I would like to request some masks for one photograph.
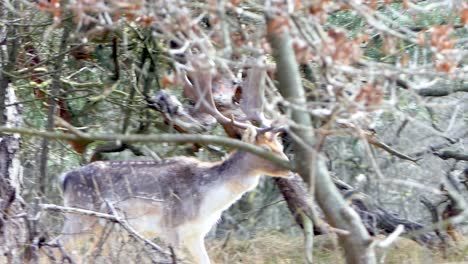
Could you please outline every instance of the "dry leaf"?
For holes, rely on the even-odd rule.
[[[289,27],[289,22],[287,18],[285,17],[280,16],[276,16],[276,17],[268,22],[267,27],[267,33],[270,34],[280,34],[284,27]]]
[[[453,31],[453,26],[449,25],[438,25],[440,26],[435,26],[431,28],[431,45],[437,48],[438,51],[442,51],[454,48],[454,44],[452,39],[450,35]]]
[[[375,108],[373,107],[379,106],[383,98],[383,92],[372,84],[368,84],[368,85],[361,88],[358,94],[355,99],[356,102],[362,102],[366,107],[370,107]]]
[[[468,4],[465,3],[465,6],[461,12],[460,19],[461,24],[466,25],[468,24]]]

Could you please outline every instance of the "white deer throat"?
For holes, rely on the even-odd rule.
[[[216,186],[212,186],[206,195],[202,202],[200,213],[202,215],[211,215],[215,218],[214,223],[218,220],[222,213],[222,212],[226,210],[233,204],[242,197],[242,195],[254,189],[258,184],[260,176],[255,176],[247,175],[234,179],[230,179],[230,180]]]

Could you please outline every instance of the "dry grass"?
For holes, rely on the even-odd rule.
[[[302,236],[298,236],[294,237],[277,232],[258,233],[253,239],[245,240],[230,239],[227,243],[224,241],[213,241],[208,243],[208,248],[210,256],[214,263],[221,264],[243,263],[260,264],[281,264],[304,263],[304,255],[303,240]],[[342,256],[334,241],[328,238],[319,237],[314,240],[317,250],[314,250],[314,259],[315,263],[344,263]]]
[[[227,241],[210,241],[207,245],[210,256],[214,263],[220,264],[225,263],[273,263],[284,264],[301,263],[303,259],[302,246],[302,237],[293,238],[283,234],[275,232],[271,232],[269,233],[259,233],[254,238],[247,240],[239,240],[232,238]]]
[[[292,237],[278,232],[258,233],[253,239],[247,240],[243,240],[231,239],[227,241],[214,241],[208,242],[208,248],[210,256],[214,263],[219,264],[231,264],[235,263],[252,264],[277,264],[304,263],[303,256],[303,241],[301,236]],[[447,249],[445,253],[440,251],[430,250],[409,239],[401,238],[395,241],[390,247],[377,250],[378,263],[400,264],[409,263],[468,263],[468,245],[461,245]],[[314,263],[325,264],[331,263],[335,264],[345,263],[342,253],[335,238],[328,236],[319,236],[314,239]]]
[[[254,238],[244,240],[233,237],[227,240],[216,239],[207,242],[208,251],[213,263],[220,264],[294,264],[304,263],[304,256],[303,239],[301,235],[294,236],[274,231],[256,233]],[[390,247],[383,249],[378,248],[377,253],[378,263],[398,264],[413,263],[468,263],[468,244],[451,247],[444,251],[430,250],[409,239],[399,238]],[[124,263],[154,263],[149,254],[150,250],[139,243],[127,239],[122,243],[117,241],[120,239],[113,238],[110,241],[118,244],[110,250],[97,252],[97,254],[79,254],[81,258],[87,259],[86,263],[111,263],[115,264]],[[319,236],[314,238],[314,263],[321,264],[340,264],[345,262],[335,236]],[[40,263],[53,263],[49,260]],[[191,263],[188,261],[183,261],[179,263]],[[180,258],[184,254],[178,254]]]

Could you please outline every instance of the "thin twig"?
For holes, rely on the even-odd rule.
[[[151,241],[145,238],[137,232],[129,225],[127,221],[119,216],[114,209],[114,215],[84,209],[69,207],[62,206],[51,204],[40,204],[40,207],[45,210],[53,211],[57,211],[66,213],[70,213],[83,215],[92,216],[114,222],[120,224],[131,236],[149,246],[156,251],[166,256],[170,256],[170,253],[162,249],[162,248]],[[109,203],[107,204],[110,205],[110,208],[114,208]]]
[[[377,241],[377,246],[381,248],[385,248],[391,245],[405,230],[404,226],[400,224],[401,225],[398,225],[396,229],[386,238],[385,239],[378,242]]]

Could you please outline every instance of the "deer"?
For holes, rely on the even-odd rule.
[[[293,174],[287,169],[271,161],[242,150],[234,150],[225,160],[214,162],[206,162],[187,156],[168,158],[160,161],[150,160],[120,161],[97,161],[63,174],[61,178],[65,206],[105,213],[117,213],[139,234],[148,239],[160,239],[172,248],[186,248],[194,263],[203,264],[211,264],[204,242],[206,235],[221,217],[222,213],[230,207],[246,193],[252,190],[257,186],[262,175],[290,178]],[[213,84],[219,79],[215,70],[206,66],[211,64],[210,59],[202,54],[186,54],[186,70],[178,72],[179,78],[187,98],[196,103],[192,112],[196,112],[209,115],[219,123],[230,137],[242,137],[243,141],[261,147],[283,159],[289,160],[283,151],[280,135],[285,129],[272,127],[270,121],[265,119],[262,112],[263,104],[265,67],[262,58],[248,71],[249,78],[243,88],[241,104],[229,104],[228,112],[220,112],[216,103],[217,96],[212,92],[225,93],[222,89],[215,90]],[[103,230],[105,223],[102,219],[88,215],[65,213],[64,224],[61,235],[57,238],[66,250],[74,249],[76,245]],[[148,106],[171,118],[181,118],[177,111],[163,111],[171,108],[181,111],[181,105],[167,105],[172,100],[157,100],[161,97],[147,99]],[[257,122],[262,128],[251,126],[251,121]],[[245,114],[245,116],[232,116],[232,112]],[[79,237],[83,235],[85,239]]]
[[[164,159],[160,161],[148,160],[124,161],[97,161],[65,173],[62,177],[62,184],[65,206],[109,213],[109,204],[122,216],[134,230],[148,239],[159,238],[175,248],[185,247],[195,263],[206,264],[211,263],[204,242],[205,236],[221,217],[222,212],[226,210],[245,194],[257,186],[262,175],[277,177],[290,177],[290,170],[246,151],[235,150],[226,159],[216,162],[206,162],[190,157],[183,156]],[[67,248],[72,248],[71,244],[77,241],[75,235],[83,233],[92,233],[102,227],[103,223],[98,218],[85,215],[66,213],[60,242]],[[280,140],[280,129],[260,129],[250,126],[245,129],[242,140],[265,149],[286,160],[287,156],[283,152],[283,146]]]

